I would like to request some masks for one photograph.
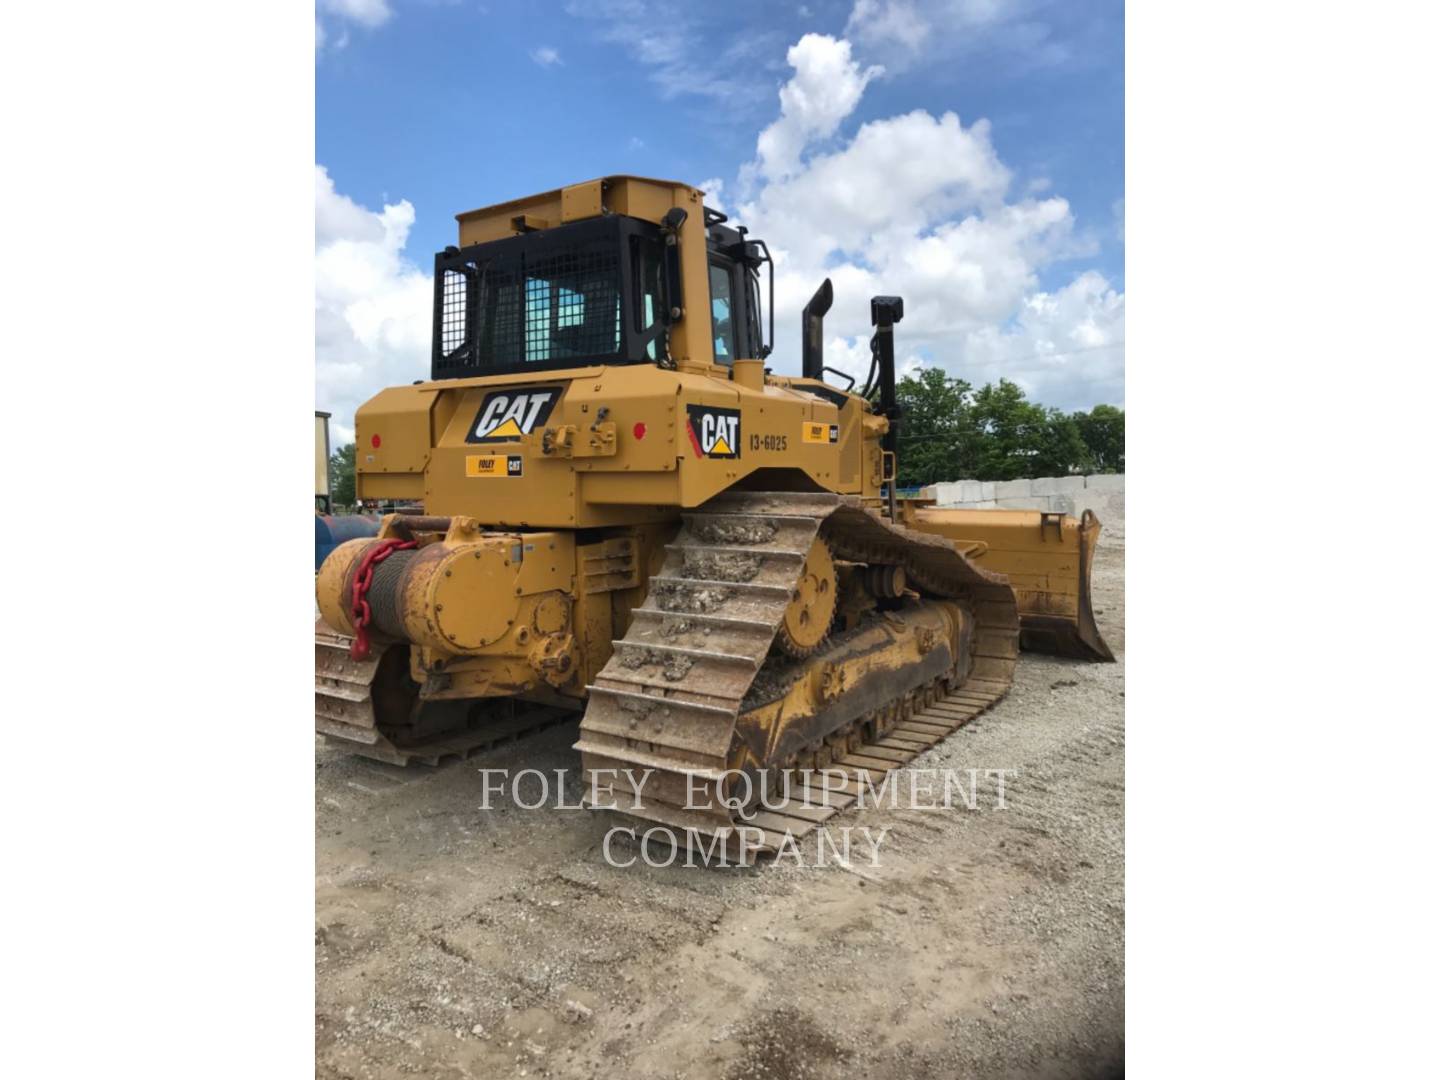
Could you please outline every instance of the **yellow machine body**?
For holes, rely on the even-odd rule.
[[[802,475],[818,488],[879,499],[882,463],[879,438],[890,425],[854,395],[842,406],[795,389],[813,381],[772,378],[756,389],[731,379],[731,368],[713,364],[704,374],[637,365],[587,368],[572,372],[428,382],[385,390],[357,411],[357,489],[360,499],[422,502],[428,515],[467,514],[492,523],[531,528],[588,528],[673,519],[675,508],[696,506],[764,470],[783,470],[794,485]],[[539,397],[549,408],[546,420],[512,436],[481,444],[472,440],[488,409],[530,406]],[[818,429],[825,441],[806,437]]]
[[[968,514],[895,504],[881,496],[894,464],[891,409],[879,398],[828,386],[807,354],[808,379],[766,373],[759,317],[759,245],[702,205],[703,192],[684,184],[619,175],[458,215],[460,245],[437,256],[434,379],[382,390],[355,414],[357,495],[363,503],[411,503],[419,512],[386,516],[378,537],[341,544],[317,574],[317,729],[363,753],[400,762],[462,756],[528,724],[526,709],[586,709],[579,746],[589,770],[655,769],[668,796],[638,816],[673,825],[724,828],[725,770],[803,769],[838,762],[864,769],[892,768],[996,700],[1008,688],[1021,634],[1017,597],[1032,644],[1064,648],[1068,625],[1093,656],[1104,650],[1089,613],[1088,576],[1097,523],[1010,515]],[[904,310],[899,298],[876,298],[877,360],[894,396],[890,328]],[[686,770],[701,774],[712,801],[698,809],[673,803]],[[575,344],[612,330],[618,356],[597,363]],[[494,371],[475,360],[506,332],[518,343]],[[543,268],[618,261],[623,271],[555,272]],[[613,233],[620,253],[596,246]],[[565,236],[589,244],[562,250]]]

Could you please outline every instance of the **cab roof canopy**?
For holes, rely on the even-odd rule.
[[[668,209],[682,207],[699,222],[703,192],[680,182],[627,175],[616,175],[596,179],[458,214],[460,247],[464,247],[600,216],[606,213],[622,214],[659,224]]]

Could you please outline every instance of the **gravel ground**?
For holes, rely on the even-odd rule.
[[[1099,666],[1025,654],[1012,692],[996,707],[911,764],[913,769],[979,769],[977,809],[852,809],[831,822],[858,828],[850,863],[723,870],[608,866],[600,850],[610,819],[576,810],[520,810],[507,795],[481,810],[479,768],[578,771],[575,723],[562,725],[464,764],[437,770],[402,770],[354,758],[317,744],[316,1054],[320,1077],[465,1076],[736,1078],[763,1077],[1102,1077],[1124,1073],[1124,520],[1106,524],[1094,573],[1098,621],[1120,662]],[[857,833],[887,829],[875,867]],[[988,769],[1007,769],[1002,810]],[[579,797],[578,779],[567,788],[567,804]],[[801,845],[813,864],[816,841]]]

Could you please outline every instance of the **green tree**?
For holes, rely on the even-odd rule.
[[[1008,480],[1036,475],[1033,463],[1048,417],[1043,408],[1028,401],[1022,388],[1002,378],[998,385],[987,384],[974,395],[974,416],[981,436],[974,468],[974,478],[984,480]]]
[[[972,386],[963,380],[949,377],[940,368],[925,368],[914,376],[907,375],[896,384],[897,400],[903,411],[899,445],[899,487],[912,487],[950,480],[961,474],[974,452],[975,432],[969,401]]]
[[[1124,410],[1113,406],[1101,404],[1096,406],[1089,412],[1075,412],[1073,418],[1088,449],[1093,471],[1109,473],[1123,473],[1125,468],[1124,434]]]
[[[1057,409],[1045,409],[1045,420],[1032,435],[1033,454],[1029,457],[1030,470],[1025,475],[1029,477],[1062,476],[1074,473],[1091,471],[1091,453],[1082,435],[1080,427],[1074,418]]]
[[[329,458],[328,469],[332,506],[337,510],[354,506],[356,491],[355,468],[355,443],[347,443],[334,450]]]
[[[1118,462],[1123,469],[1123,413],[1118,424],[1108,415],[1119,411],[1104,405],[1089,413],[1068,414],[1028,401],[1021,386],[1004,379],[975,391],[965,380],[947,376],[941,368],[927,368],[897,383],[897,398],[904,412],[900,436],[899,485],[905,488],[958,479],[1002,480],[1071,474],[1097,467],[1097,462]],[[1121,438],[1118,453],[1112,443],[1087,439],[1087,431],[1112,434],[1118,426]]]

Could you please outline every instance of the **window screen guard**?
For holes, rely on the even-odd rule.
[[[639,277],[630,266],[652,243],[658,245],[658,231],[647,223],[617,215],[527,233],[458,250],[452,248],[436,256],[434,337],[432,353],[432,378],[440,379],[606,363],[647,362],[635,284]]]

